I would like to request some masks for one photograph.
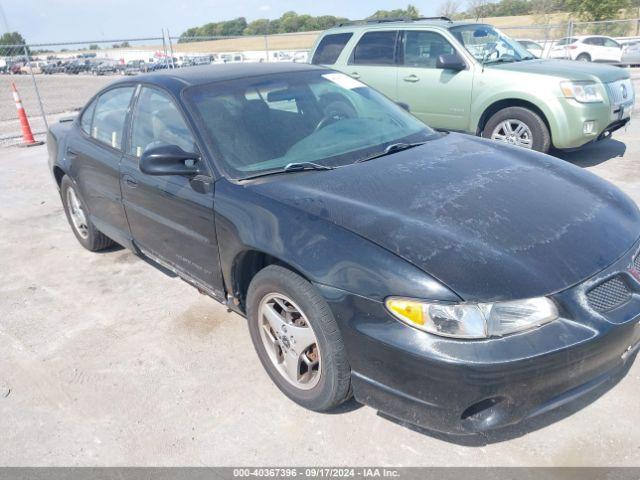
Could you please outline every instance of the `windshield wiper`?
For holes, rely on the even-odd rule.
[[[332,170],[337,167],[323,165],[311,162],[293,162],[295,163],[290,163],[281,168],[268,170],[237,179],[242,181],[270,175],[303,171],[308,170]]]
[[[428,142],[424,141],[423,142],[407,143],[396,143],[388,145],[382,152],[366,157],[360,159],[355,161],[354,163],[361,163],[395,153],[415,147],[423,145]]]
[[[331,170],[335,168],[331,166],[323,165],[311,162],[297,162],[293,163],[286,164],[283,170],[285,172],[289,172],[305,170]]]

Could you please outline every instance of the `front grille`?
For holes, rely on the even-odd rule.
[[[619,277],[613,277],[592,289],[587,292],[587,296],[590,306],[595,310],[601,312],[609,311],[626,303],[631,299],[631,293],[625,282]]]
[[[607,92],[612,106],[616,106],[621,104],[630,102],[634,100],[634,91],[632,83],[630,79],[626,79],[608,83],[606,85]],[[623,92],[626,92],[626,98],[624,97]]]

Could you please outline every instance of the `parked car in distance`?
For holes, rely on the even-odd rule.
[[[100,63],[94,64],[90,72],[98,76],[114,74],[118,72],[115,62],[109,61],[104,61]]]
[[[640,41],[633,41],[627,43],[623,45],[622,51],[621,64],[631,66],[635,66],[640,65]]]
[[[438,431],[462,434],[480,432],[516,423],[576,399],[623,372],[635,358],[640,342],[640,213],[634,201],[608,182],[581,168],[546,155],[466,135],[434,131],[372,88],[342,73],[310,65],[280,62],[209,66],[171,70],[118,80],[91,99],[75,121],[53,124],[48,135],[49,162],[71,229],[82,246],[96,252],[117,242],[157,265],[165,267],[246,318],[259,361],[282,393],[309,409],[326,412],[351,397],[398,418]]]
[[[67,67],[65,62],[59,60],[57,61],[49,62],[42,67],[42,74],[53,74],[62,73],[66,72]]]
[[[312,64],[330,66],[381,91],[394,100],[408,105],[414,115],[432,127],[469,133],[511,144],[544,152],[550,148],[573,149],[606,137],[629,122],[635,96],[629,73],[623,69],[606,65],[587,64],[578,66],[575,62],[537,59],[516,42],[491,25],[467,22],[455,22],[445,19],[427,20],[394,22],[380,21],[349,24],[328,30],[320,34],[311,52]]]
[[[526,49],[526,50],[537,58],[542,58],[544,50],[544,47],[539,43],[533,40],[527,39],[519,39],[516,41]]]
[[[65,73],[72,74],[76,75],[80,73],[90,72],[94,63],[90,59],[79,58],[81,59],[76,59],[69,62],[65,64]]]
[[[43,68],[46,64],[46,62],[33,60],[28,63],[24,63],[21,68],[21,73],[26,74],[41,74]]]
[[[589,36],[585,35],[565,38],[561,39],[552,46],[549,56],[556,59],[567,59],[588,62],[596,62],[617,64],[621,64],[622,51],[622,47],[617,41],[610,37],[593,35]]]
[[[146,62],[142,60],[132,60],[127,62],[124,71],[124,75],[136,75],[140,73],[146,72],[148,69]]]

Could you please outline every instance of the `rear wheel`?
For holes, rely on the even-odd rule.
[[[283,267],[271,265],[258,272],[251,282],[247,296],[247,313],[251,338],[263,366],[273,381],[283,393],[300,405],[315,411],[325,411],[335,407],[350,397],[350,368],[338,326],[327,303],[314,286],[295,273]]]
[[[586,62],[590,62],[591,60],[591,58],[589,54],[585,53],[581,53],[576,59],[577,61]]]
[[[66,174],[62,179],[61,184],[61,193],[63,206],[69,223],[74,234],[82,246],[91,251],[99,251],[111,246],[115,243],[99,231],[91,221],[89,217],[86,205],[79,192],[76,186]]]
[[[550,133],[545,123],[538,114],[524,107],[509,107],[501,110],[490,117],[486,124],[482,133],[483,137],[521,147],[531,149],[545,153],[549,150],[551,143]]]

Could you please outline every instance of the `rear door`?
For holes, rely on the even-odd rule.
[[[463,71],[445,70],[436,68],[436,62],[439,55],[446,54],[456,54],[463,58],[446,38],[438,32],[426,30],[408,30],[403,32],[400,43],[400,65],[398,71],[398,100],[408,104],[412,113],[424,122],[432,127],[464,131],[468,128],[473,81],[473,71],[468,67]]]
[[[175,175],[153,176],[142,173],[138,167],[139,158],[147,147],[166,144],[178,146],[188,152],[200,152],[193,134],[182,113],[168,93],[155,87],[141,86],[131,117],[130,137],[121,165],[121,178],[124,206],[132,235],[137,246],[149,257],[172,269],[222,300],[222,285],[213,211],[214,183],[211,177],[197,178]]]
[[[343,71],[354,78],[358,79],[383,93],[393,100],[398,100],[397,83],[397,75],[398,71],[397,60],[397,51],[399,34],[399,30],[377,30],[366,32],[361,36],[350,55],[347,66]]]
[[[131,86],[122,86],[105,91],[86,108],[80,119],[80,135],[71,136],[65,154],[70,159],[72,167],[71,177],[76,179],[82,196],[86,204],[91,219],[98,229],[114,240],[123,243],[129,238],[129,232],[121,200],[121,193],[119,179],[119,165],[121,160],[125,125],[135,87]]]

